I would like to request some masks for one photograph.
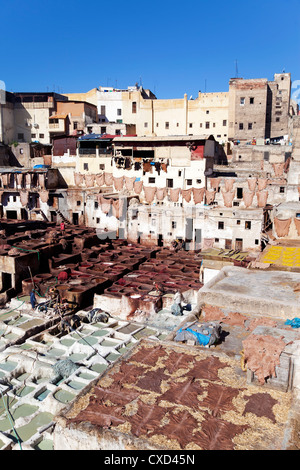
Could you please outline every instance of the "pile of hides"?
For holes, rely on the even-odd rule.
[[[255,373],[258,379],[259,383],[264,384],[267,378],[276,376],[276,366],[278,366],[280,362],[280,356],[285,347],[285,343],[282,338],[277,339],[274,342],[274,336],[268,335],[259,335],[251,334],[247,339],[243,341],[244,353],[244,359],[248,369]]]
[[[206,323],[200,324],[199,323],[191,325],[188,327],[184,327],[179,329],[174,339],[174,341],[184,342],[189,340],[196,341],[196,344],[203,346],[210,346],[217,343],[220,339],[222,331],[220,324],[215,322],[210,322]]]

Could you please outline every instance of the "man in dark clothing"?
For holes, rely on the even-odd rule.
[[[31,291],[30,296],[30,300],[32,307],[32,309],[34,309],[36,305],[36,299],[34,291]]]

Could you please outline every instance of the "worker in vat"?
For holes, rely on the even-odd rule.
[[[33,309],[35,309],[36,303],[36,299],[35,294],[33,289],[30,294],[30,300],[32,308]]]
[[[61,222],[60,227],[62,235],[63,234],[65,230],[65,223],[63,222]]]

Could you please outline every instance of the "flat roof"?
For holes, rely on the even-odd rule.
[[[128,136],[118,137],[114,138],[114,142],[126,142],[131,141],[138,142],[140,141],[145,142],[149,141],[152,142],[173,141],[184,141],[207,140],[215,140],[213,135],[209,134],[211,135],[195,135],[191,136],[187,135],[183,135],[175,136],[177,135],[167,136],[145,136],[137,137],[139,136],[133,137]]]

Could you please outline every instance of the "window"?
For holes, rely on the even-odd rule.
[[[176,221],[172,221],[172,229],[176,229],[177,225]]]
[[[239,123],[239,130],[243,130],[244,128],[243,123]]]
[[[120,116],[121,116],[122,112],[122,109],[117,109],[117,115]]]
[[[218,229],[221,230],[222,229],[223,231],[224,227],[224,222],[223,221],[219,221],[218,224]]]
[[[240,225],[240,222],[242,221],[238,220],[236,221],[237,225]]]
[[[249,104],[254,104],[254,97],[250,97],[249,102],[251,103]]]
[[[227,124],[227,120],[223,120],[223,126],[226,126]]]
[[[155,177],[149,177],[149,178],[148,182],[151,183],[155,183]]]
[[[74,121],[73,124],[73,128],[75,131],[78,127],[78,122]]]
[[[94,208],[97,209],[98,207],[98,201],[94,201]]]
[[[202,128],[202,123],[200,123],[200,128]]]
[[[247,230],[251,230],[251,221],[245,221],[245,229]]]
[[[156,123],[156,127],[159,127],[159,123]]]
[[[169,122],[165,122],[165,129],[169,129]]]
[[[97,224],[100,223],[100,218],[96,218],[96,222]]]
[[[105,115],[106,113],[106,106],[105,105],[101,105],[101,115]]]
[[[120,129],[116,129],[115,134],[116,135],[121,135],[121,130]]]
[[[202,180],[200,179],[196,179],[196,183],[199,184],[201,184]]]
[[[39,133],[39,138],[43,139],[44,138],[44,134],[42,132],[40,135]]]
[[[192,184],[192,179],[187,179],[186,182],[187,185],[191,186]]]
[[[106,127],[101,127],[101,134],[106,134]]]
[[[89,167],[88,168],[88,163],[84,163],[83,167],[85,171],[88,171]]]
[[[259,244],[259,240],[257,239],[255,239],[255,245],[258,245]]]
[[[214,122],[213,125],[214,129],[216,125]]]
[[[280,193],[285,193],[285,187],[280,187]]]
[[[205,128],[208,129],[210,128],[210,122],[206,122],[205,124]]]
[[[80,206],[81,205],[81,201],[77,201],[77,206]]]
[[[132,102],[132,113],[136,113],[137,111],[137,103],[136,102]]]
[[[237,188],[237,199],[242,199],[243,197],[243,188]]]
[[[180,177],[182,173],[182,171],[180,169],[178,172],[178,176]]]
[[[209,114],[209,110],[206,110],[206,114]]]
[[[243,97],[241,98],[240,99],[240,105],[244,105],[245,103],[245,98]]]
[[[148,122],[144,122],[144,127],[147,128],[148,126]]]
[[[248,123],[248,130],[252,130],[253,126],[253,124],[252,123]]]
[[[192,128],[193,127],[193,123],[189,123],[189,128]]]
[[[99,164],[99,168],[100,170],[104,170],[105,168],[105,164]]]
[[[18,133],[18,140],[23,140],[24,138],[24,134],[22,133]]]
[[[166,181],[168,189],[169,188],[173,188],[173,179],[168,179]]]
[[[280,122],[280,118],[278,117],[276,117],[276,122]]]
[[[36,138],[36,134],[31,134],[31,138]]]

